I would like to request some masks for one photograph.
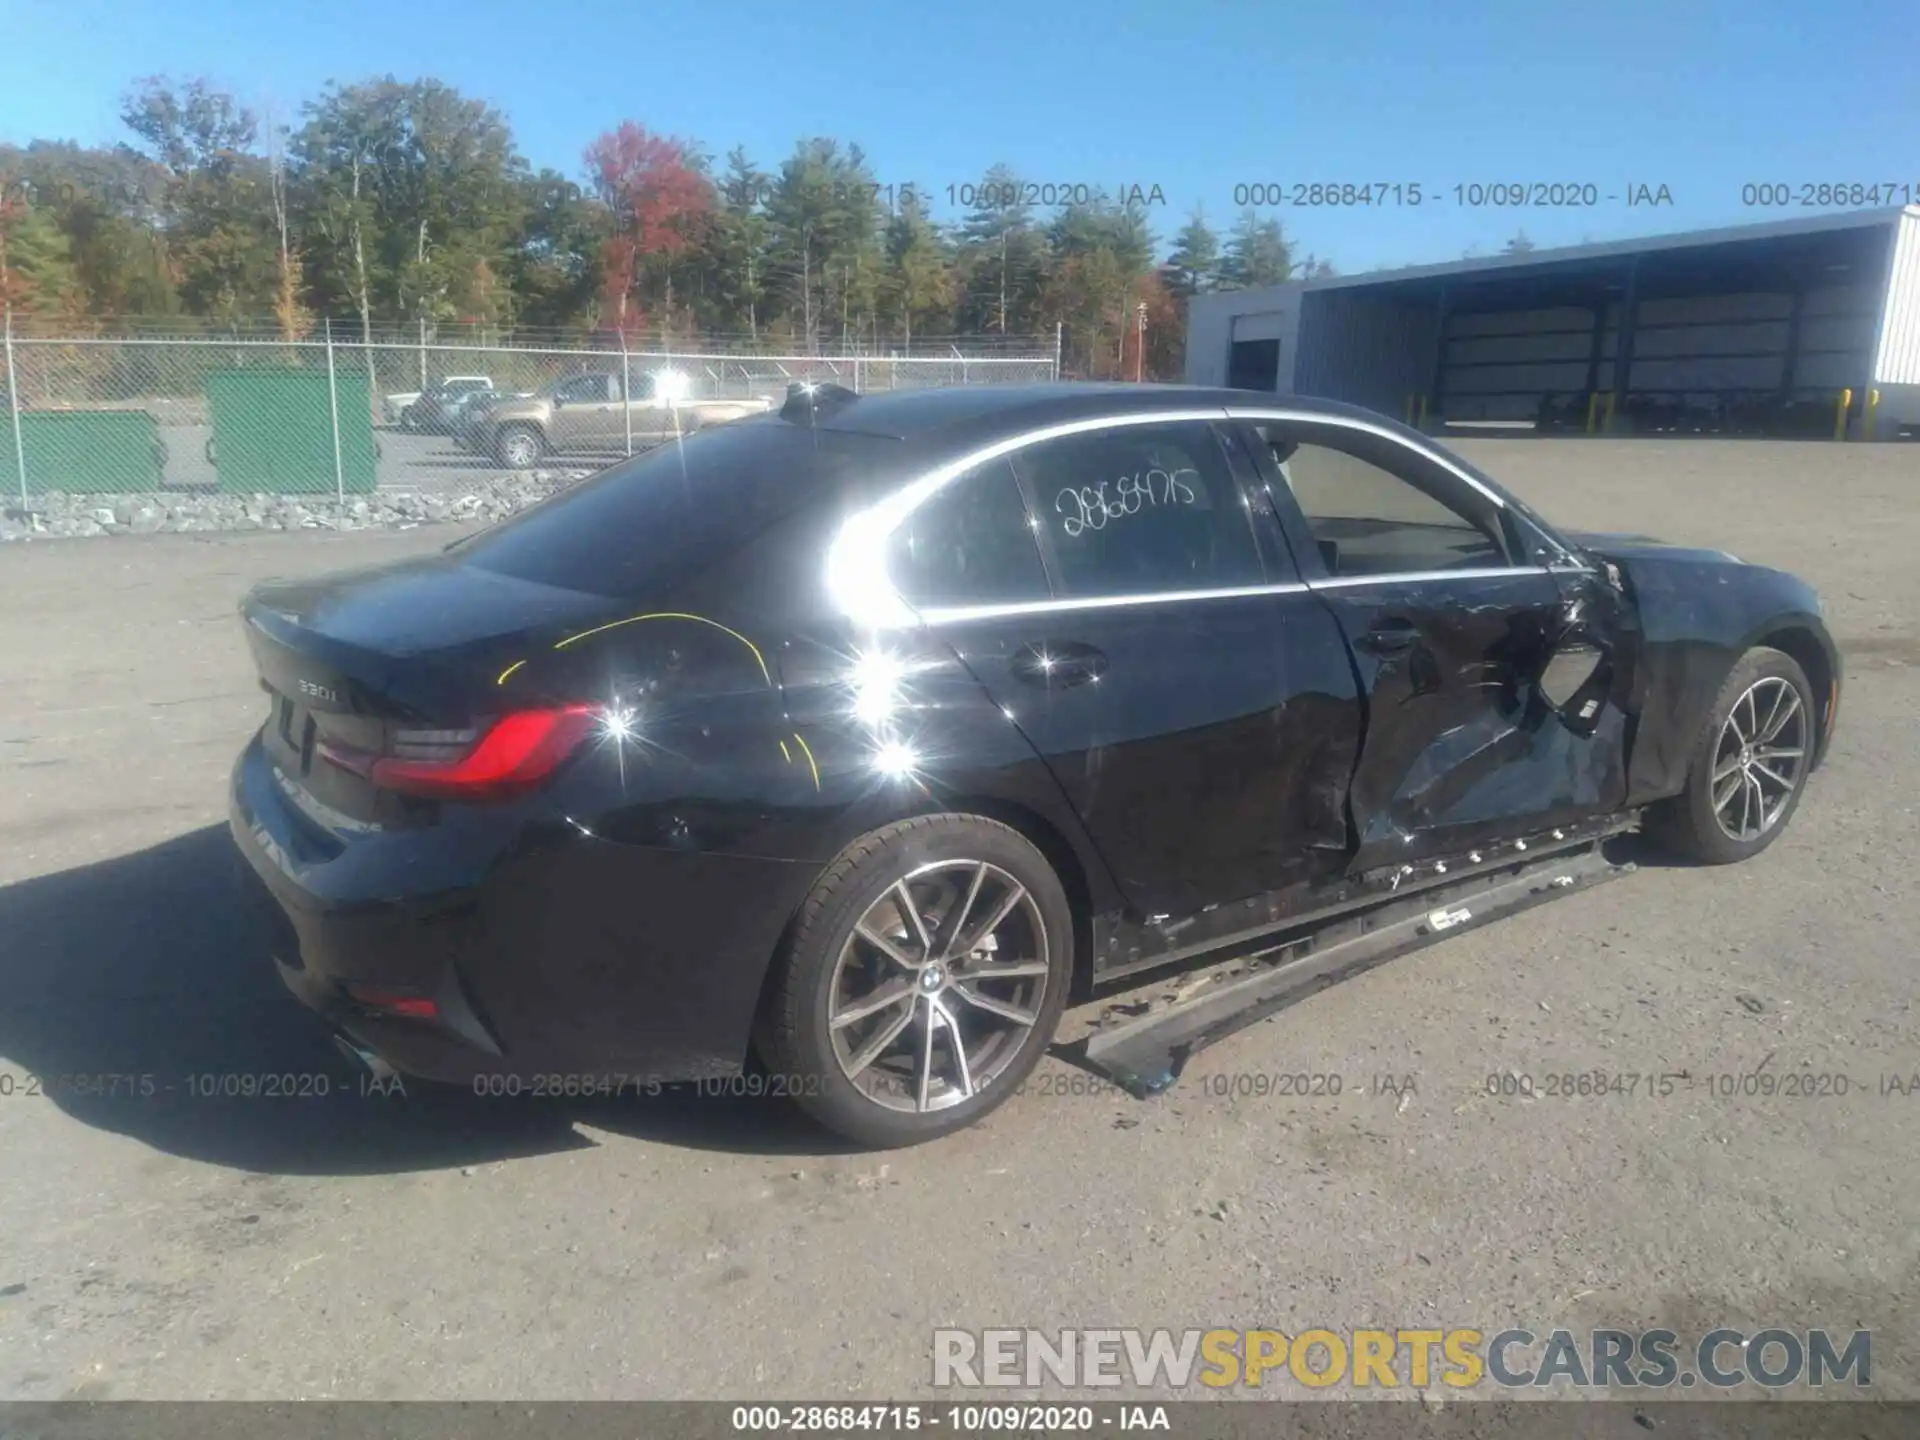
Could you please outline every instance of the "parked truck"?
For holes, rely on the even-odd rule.
[[[407,428],[417,428],[407,423],[407,411],[412,410],[419,416],[420,401],[428,397],[449,399],[468,392],[490,391],[494,388],[492,379],[484,375],[449,375],[441,378],[425,391],[401,392],[384,395],[382,399],[382,417],[385,424]]]
[[[684,380],[671,372],[634,375],[631,396],[623,396],[623,375],[617,371],[591,371],[565,377],[535,394],[499,399],[475,417],[456,437],[463,447],[489,457],[505,468],[524,469],[538,464],[544,457],[564,455],[616,455],[651,447],[710,425],[770,411],[770,399],[705,400],[688,397]]]

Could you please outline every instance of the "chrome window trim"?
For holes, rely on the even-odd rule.
[[[1554,572],[1545,566],[1512,566],[1398,572],[1251,586],[1155,592],[967,605],[930,606],[918,612],[920,620],[928,626],[988,619],[1146,606],[1156,604],[1313,593],[1324,590],[1439,581],[1548,575]]]
[[[927,607],[918,613],[928,625],[1027,615],[1062,613],[1101,609],[1135,607],[1155,604],[1309,593],[1310,586],[1303,582],[1286,582],[1269,585],[1135,593],[1113,596],[1065,597],[1041,601],[996,603],[975,605]]]
[[[950,482],[991,461],[1050,440],[1125,426],[1263,419],[1306,424],[1332,425],[1376,435],[1436,464],[1501,509],[1508,509],[1507,499],[1467,473],[1437,449],[1415,445],[1386,427],[1359,419],[1281,407],[1230,407],[1204,406],[1094,416],[1037,427],[990,442],[918,476],[875,505],[845,520],[829,549],[826,577],[829,591],[846,617],[871,629],[899,629],[996,617],[1061,613],[1172,602],[1287,594],[1387,584],[1545,574],[1571,567],[1515,566],[1419,571],[1306,580],[1258,586],[1061,598],[1034,601],[915,607],[900,594],[886,568],[886,545],[902,523]]]
[[[1403,436],[1378,424],[1352,417],[1332,415],[1301,410],[1231,407],[1224,412],[1230,420],[1274,420],[1291,423],[1325,425],[1361,431],[1387,440],[1436,464],[1501,509],[1509,508],[1507,499],[1467,472],[1437,448],[1412,443]]]
[[[1307,581],[1308,588],[1315,590],[1362,587],[1372,585],[1415,583],[1444,580],[1500,578],[1535,575],[1549,575],[1554,573],[1550,566],[1503,566],[1397,572],[1387,572],[1375,575],[1338,576]]]

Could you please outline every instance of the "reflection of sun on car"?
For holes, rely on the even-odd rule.
[[[633,375],[633,395],[623,397],[623,375],[618,371],[590,371],[562,378],[536,394],[495,401],[456,434],[459,443],[509,468],[528,469],[547,455],[623,454],[689,435],[705,427],[768,411],[772,403],[764,399],[717,400],[697,398],[685,373],[666,369]]]
[[[1781,836],[1834,735],[1842,669],[1815,594],[1797,578],[1720,553],[1558,529],[1434,440],[1377,414],[1325,401],[1189,387],[1049,385],[855,394],[797,386],[781,412],[726,424],[640,456],[429,558],[259,587],[242,608],[272,712],[232,774],[232,832],[273,896],[283,978],[367,1062],[463,1084],[530,1085],[546,1073],[588,1077],[590,1089],[737,1073],[757,1063],[825,1124],[871,1145],[909,1144],[970,1124],[1017,1090],[1048,1045],[1070,992],[1114,995],[1178,970],[1172,996],[1095,1029],[1081,1058],[1139,1094],[1165,1087],[1194,1050],[1344,974],[1625,872],[1601,845],[1634,826],[1709,864],[1750,858]]]
[[[403,429],[420,433],[451,434],[457,428],[462,410],[478,395],[494,393],[493,381],[487,376],[450,376],[432,388],[414,397],[399,410],[398,424]]]

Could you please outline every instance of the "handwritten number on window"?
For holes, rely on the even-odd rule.
[[[1198,471],[1188,467],[1171,471],[1153,468],[1089,486],[1063,488],[1056,496],[1055,509],[1062,518],[1062,530],[1067,538],[1077,538],[1087,530],[1102,530],[1110,522],[1130,517],[1149,509],[1198,503],[1196,492],[1186,477],[1198,478]]]

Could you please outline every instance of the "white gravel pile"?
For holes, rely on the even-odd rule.
[[[586,470],[536,470],[492,477],[461,491],[419,494],[386,490],[347,498],[344,505],[332,496],[169,492],[126,495],[72,495],[54,490],[22,502],[14,497],[0,511],[0,541],[192,532],[401,529],[436,523],[499,521],[592,473]]]

